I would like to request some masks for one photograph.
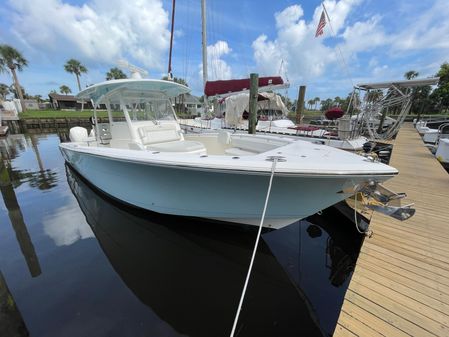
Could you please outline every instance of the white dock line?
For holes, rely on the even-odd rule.
[[[273,161],[271,169],[271,174],[267,193],[264,206],[263,211],[258,230],[257,236],[254,247],[251,260],[247,274],[243,289],[240,300],[237,310],[232,329],[230,337],[234,337],[235,331],[241,310],[247,287],[250,277],[253,265],[260,238],[267,207],[271,191],[272,183],[277,163],[280,158],[282,162],[282,157],[273,156],[268,159]]]

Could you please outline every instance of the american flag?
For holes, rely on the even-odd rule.
[[[326,22],[324,10],[323,10],[321,15],[320,20],[317,27],[315,37],[318,37],[323,34],[325,25],[326,25]]]

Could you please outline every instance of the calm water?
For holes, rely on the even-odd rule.
[[[42,135],[12,135],[6,140],[0,140],[2,158],[0,180],[0,336],[229,336],[256,235],[256,230],[238,226],[225,226],[194,219],[165,216],[128,208],[98,193],[65,164],[58,149],[59,137],[55,134]],[[359,250],[362,238],[356,234],[353,224],[334,209],[330,209],[280,230],[263,233],[238,327],[238,336],[319,336],[332,334]]]

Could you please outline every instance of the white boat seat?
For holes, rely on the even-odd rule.
[[[150,151],[171,152],[195,153],[206,154],[206,149],[202,143],[196,141],[192,141],[180,140],[181,141],[176,141],[159,143],[147,145],[145,148]]]
[[[248,151],[239,148],[233,147],[235,148],[229,148],[225,150],[225,153],[229,155],[238,156],[253,155],[257,154],[256,153]]]
[[[179,141],[183,140],[183,137],[179,130],[177,130],[175,125],[166,124],[168,125],[161,125],[147,126],[139,127],[137,130],[140,137],[143,145],[148,145],[150,144],[161,143]]]

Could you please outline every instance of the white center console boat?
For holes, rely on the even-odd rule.
[[[71,142],[60,144],[60,149],[67,162],[88,181],[103,192],[125,203],[160,213],[214,219],[227,222],[259,225],[271,175],[273,180],[264,226],[271,228],[280,228],[315,213],[348,197],[365,187],[381,183],[397,174],[397,170],[389,166],[358,155],[322,145],[280,136],[264,135],[232,134],[222,129],[214,133],[185,135],[181,130],[169,99],[190,91],[185,86],[169,81],[141,79],[125,79],[108,81],[89,87],[78,94],[78,99],[91,100],[96,109],[104,105],[108,109],[109,123],[95,125],[95,137],[88,137],[86,129],[77,127],[70,130]],[[122,114],[126,121],[116,121],[118,114]]]

